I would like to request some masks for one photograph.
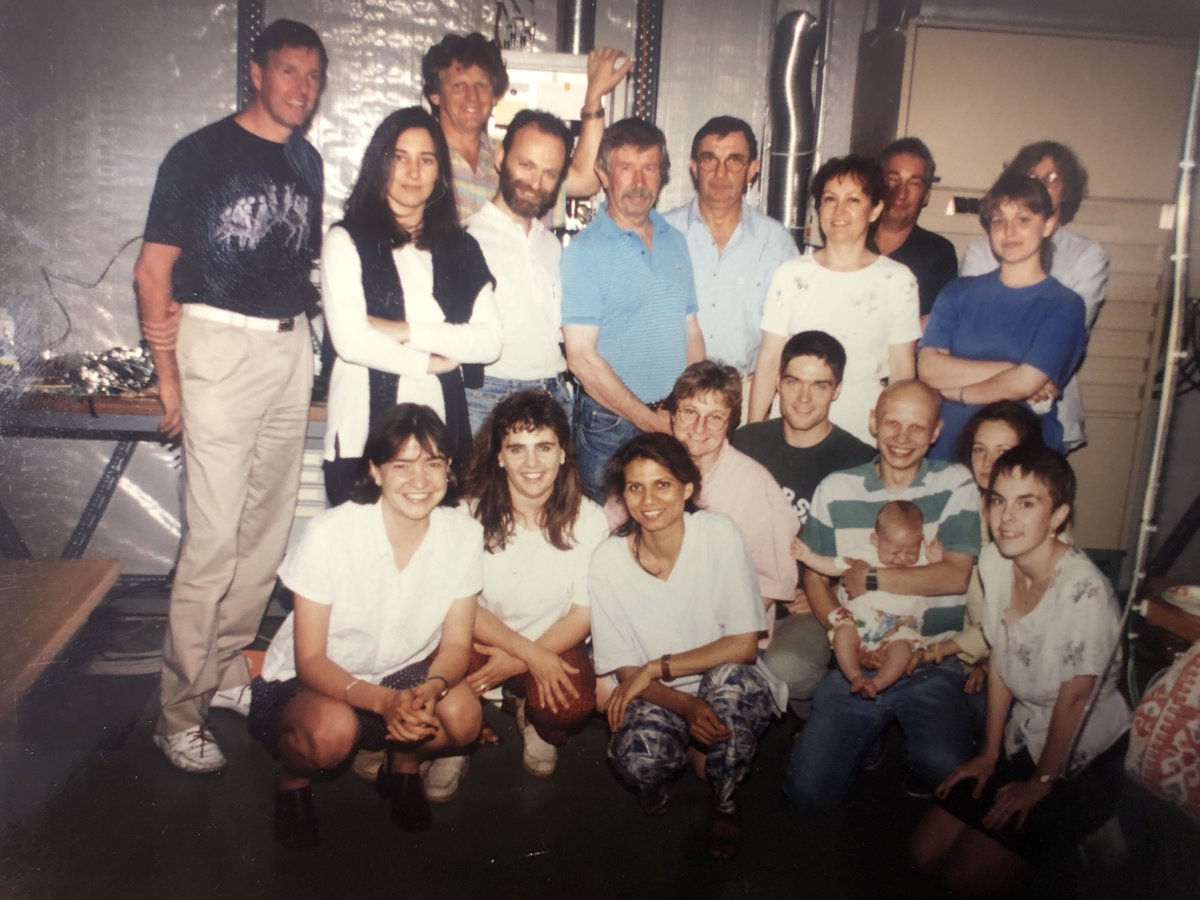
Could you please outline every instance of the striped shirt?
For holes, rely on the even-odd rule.
[[[923,512],[925,539],[936,538],[943,543],[945,551],[978,557],[980,548],[979,492],[970,471],[961,464],[925,459],[912,483],[906,487],[892,490],[886,487],[878,476],[874,462],[829,475],[818,485],[801,538],[818,555],[861,558],[872,548],[870,536],[874,530],[876,517],[883,506],[892,500],[910,500]],[[943,628],[926,617],[925,633]],[[952,604],[957,610],[965,600]]]

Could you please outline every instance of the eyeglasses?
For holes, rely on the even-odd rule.
[[[710,152],[701,152],[698,158],[698,163],[700,170],[707,174],[714,173],[723,162],[726,172],[732,175],[737,175],[744,171],[747,165],[747,159],[739,154],[730,155],[722,160]]]
[[[724,431],[728,427],[729,415],[715,412],[706,414],[702,416],[698,410],[690,406],[679,408],[675,414],[678,421],[687,428],[694,427],[697,422],[701,422],[704,430],[712,432]]]
[[[1032,170],[1027,173],[1028,177],[1039,181],[1048,188],[1062,180],[1062,176],[1056,171],[1050,171],[1045,175],[1040,177]]]

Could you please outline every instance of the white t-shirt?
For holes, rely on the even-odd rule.
[[[633,559],[625,537],[614,536],[601,543],[593,557],[589,580],[592,609],[592,630],[595,670],[602,675],[625,666],[639,666],[666,653],[681,653],[710,643],[724,636],[766,631],[767,624],[753,561],[738,526],[726,516],[701,510],[685,515],[685,534],[678,558],[666,582],[649,574]],[[771,686],[778,708],[784,708],[788,689],[760,663],[756,666]],[[697,694],[702,674],[677,677],[668,686],[685,693]]]
[[[578,518],[574,526],[575,545],[566,551],[556,549],[540,531],[518,527],[501,552],[483,554],[483,590],[479,604],[494,614],[508,627],[530,640],[537,640],[548,628],[567,614],[572,605],[589,607],[588,574],[594,549],[609,535],[608,523],[602,508],[588,498],[583,498]]]
[[[478,594],[482,586],[483,556],[482,527],[475,520],[455,508],[438,507],[431,512],[428,531],[403,571],[396,569],[393,550],[385,532],[380,503],[366,505],[349,502],[320,514],[309,523],[297,547],[285,559],[278,574],[288,588],[308,600],[331,607],[327,651],[328,658],[359,679],[378,683],[384,676],[428,657],[440,643],[443,622],[454,600]],[[295,677],[294,612],[285,619],[267,651],[262,677],[270,682]]]
[[[487,363],[495,360],[501,351],[502,333],[492,287],[486,283],[475,300],[469,323],[450,324],[433,295],[433,263],[431,254],[410,243],[392,253],[404,294],[405,318],[411,329],[410,341],[402,345],[370,325],[362,283],[361,262],[351,236],[343,227],[332,227],[325,237],[322,255],[323,301],[326,324],[337,354],[330,377],[324,455],[327,460],[336,458],[335,445],[344,459],[361,456],[369,424],[369,373],[371,369],[399,375],[396,402],[416,402],[431,407],[442,419],[445,415],[441,381],[427,371],[431,354],[439,354],[463,363]]]
[[[787,337],[806,330],[822,330],[840,341],[848,355],[840,395],[831,407],[830,420],[872,446],[875,442],[869,431],[868,417],[882,389],[881,380],[889,377],[889,346],[913,342],[920,338],[918,282],[907,267],[881,255],[867,267],[851,272],[834,271],[819,264],[811,253],[783,263],[776,271],[768,291],[761,323],[762,331]]]
[[[1062,684],[1080,675],[1101,675],[1119,638],[1119,609],[1112,586],[1082,551],[1072,546],[1061,558],[1037,607],[1012,624],[1008,621],[1013,579],[1013,562],[1002,557],[995,543],[982,548],[978,565],[987,604],[982,628],[992,649],[991,658],[1014,701],[1005,733],[1005,752],[1010,756],[1026,746],[1035,762],[1041,757],[1052,714]],[[1068,773],[1079,769],[1111,746],[1129,728],[1130,710],[1117,689],[1117,674],[1123,669],[1119,658],[1112,664],[1068,767]]]

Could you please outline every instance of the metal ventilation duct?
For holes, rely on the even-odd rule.
[[[557,48],[559,52],[579,55],[590,52],[595,46],[596,0],[559,0],[558,7]]]
[[[791,233],[798,246],[802,246],[807,189],[811,173],[816,140],[816,117],[813,99],[814,62],[822,41],[823,27],[810,13],[793,11],[785,15],[776,26],[770,71],[769,109],[772,126],[772,143],[769,161],[768,215],[780,221]]]

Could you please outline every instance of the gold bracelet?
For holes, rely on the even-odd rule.
[[[447,678],[441,675],[433,674],[434,675],[427,675],[426,682],[432,681],[434,679],[440,680],[444,686],[437,696],[435,702],[437,702],[445,698],[448,694],[450,690],[450,684]]]
[[[595,110],[581,110],[580,115],[580,121],[586,121],[596,119],[603,119],[605,115],[605,110],[602,106]]]
[[[359,684],[361,680],[355,677],[351,682],[347,684],[343,691],[343,699],[348,702],[348,692],[354,685]]]

